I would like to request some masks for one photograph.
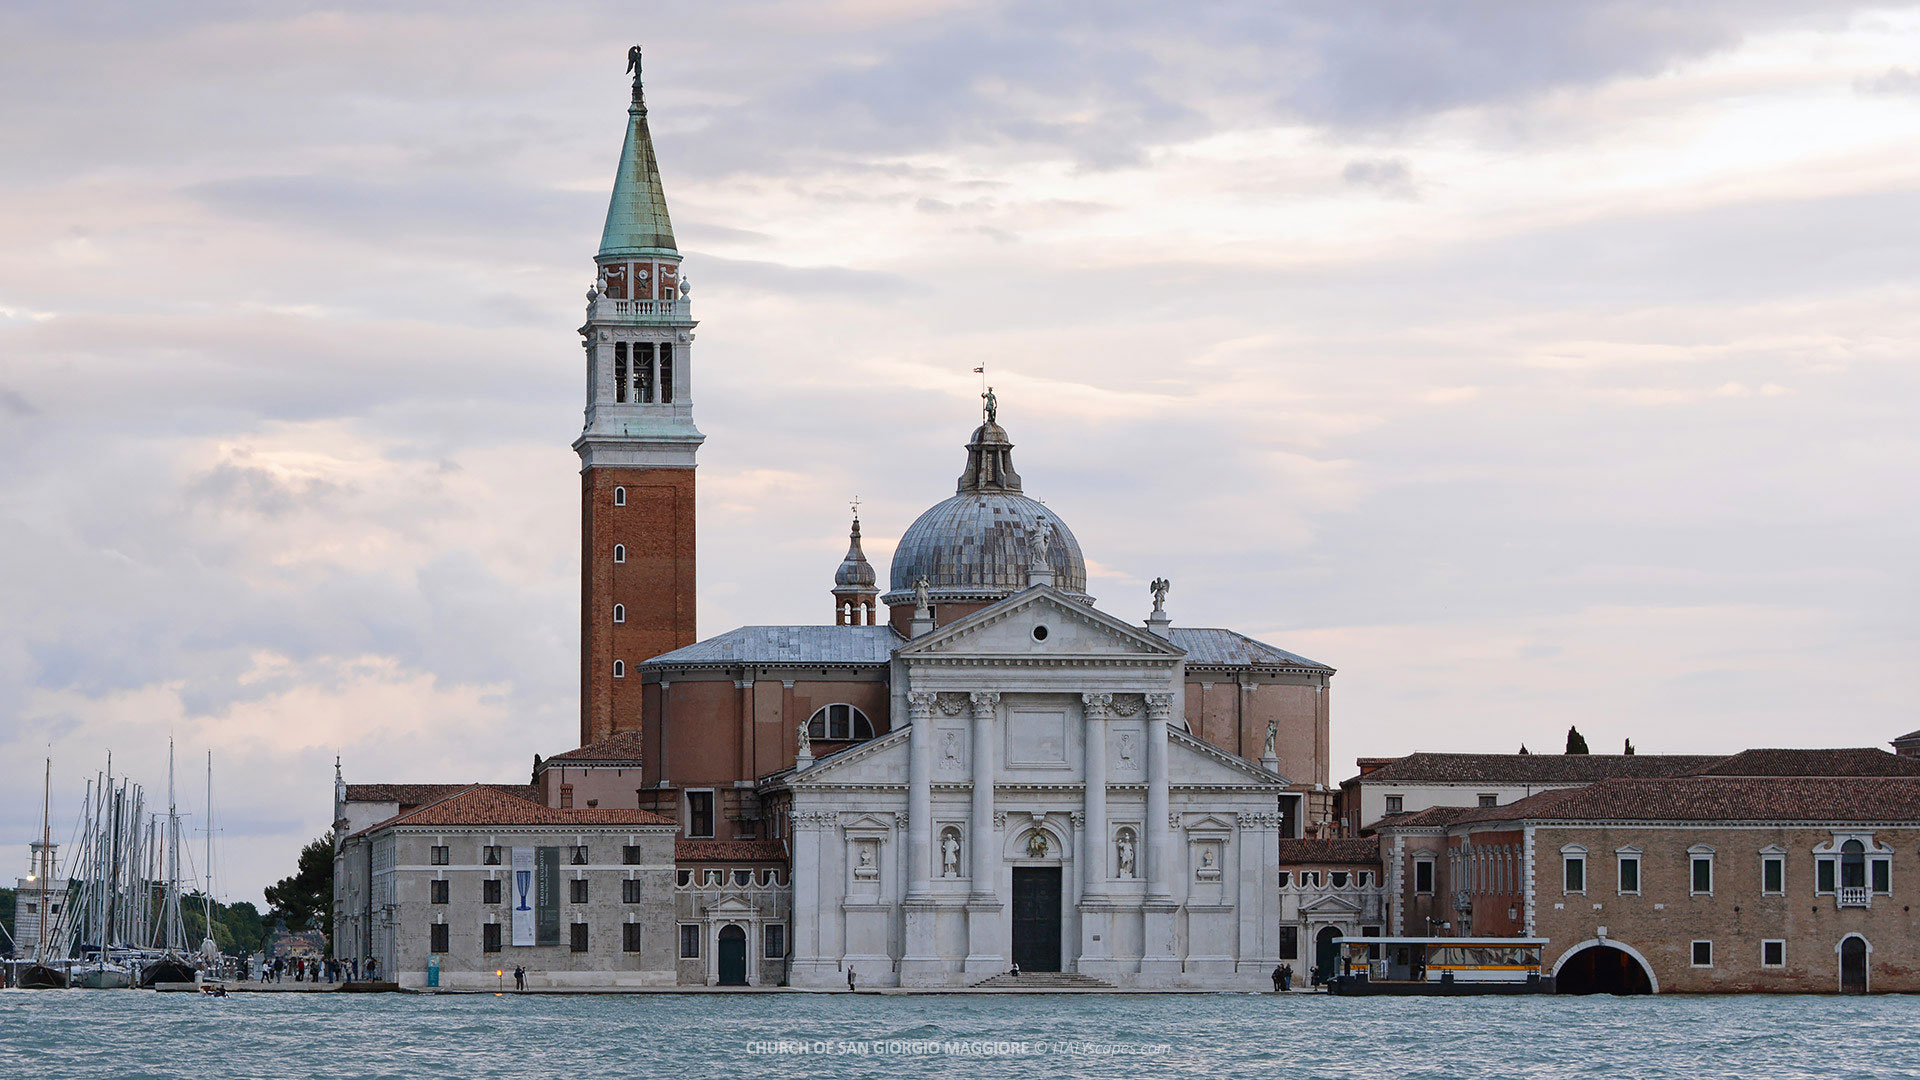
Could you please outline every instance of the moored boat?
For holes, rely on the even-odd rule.
[[[1341,996],[1451,996],[1553,993],[1553,978],[1541,974],[1541,951],[1548,941],[1542,938],[1474,938],[1452,937],[1422,938],[1343,937],[1335,940],[1337,971],[1327,984],[1330,993]]]
[[[63,989],[68,987],[69,981],[66,972],[58,968],[42,963],[33,963],[22,966],[17,972],[16,985],[23,989]]]

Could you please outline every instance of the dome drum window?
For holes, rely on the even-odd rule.
[[[855,741],[874,738],[874,729],[868,717],[857,707],[842,702],[821,707],[811,716],[808,727],[809,739]]]

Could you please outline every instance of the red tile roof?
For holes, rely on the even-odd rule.
[[[464,790],[471,785],[464,783],[372,783],[347,785],[347,801],[353,803],[396,803],[403,810],[427,804]],[[529,798],[537,798],[530,786],[525,786]],[[516,785],[500,785],[506,789],[514,789]]]
[[[1699,771],[1698,775],[1748,777],[1787,776],[1821,777],[1920,776],[1920,758],[1904,758],[1874,747],[1857,748],[1809,749],[1750,749],[1727,758],[1711,767]]]
[[[673,821],[653,812],[639,809],[564,809],[549,807],[521,796],[513,786],[473,784],[435,802],[407,811],[362,830],[363,834],[394,826],[522,826],[531,825],[560,827],[671,826]]]
[[[576,749],[563,752],[544,759],[545,765],[557,762],[573,764],[640,764],[642,759],[642,734],[636,731],[616,732],[607,738]]]
[[[1391,828],[1444,828],[1465,815],[1479,809],[1478,807],[1438,806],[1414,812],[1385,816],[1373,826],[1376,830]]]
[[[1378,837],[1361,838],[1313,839],[1279,839],[1279,863],[1283,865],[1296,864],[1375,864],[1380,860]]]
[[[1397,782],[1435,782],[1535,784],[1554,783],[1588,783],[1620,777],[1652,777],[1690,775],[1724,760],[1725,755],[1472,754],[1419,752],[1402,757],[1355,778],[1370,783]]]
[[[1549,791],[1502,807],[1467,809],[1455,822],[1459,824],[1486,821],[1608,821],[1741,822],[1789,821],[1843,824],[1880,823],[1920,823],[1920,777],[1713,777],[1613,780],[1578,788]]]
[[[788,857],[783,844],[776,840],[742,840],[678,839],[675,846],[676,862],[786,862]]]

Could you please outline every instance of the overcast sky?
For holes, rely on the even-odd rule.
[[[56,833],[64,839],[106,751],[158,790],[169,731],[178,739],[200,827],[199,759],[212,746],[222,892],[253,900],[328,823],[334,755],[353,781],[525,780],[532,757],[577,744],[579,322],[626,114],[625,48],[643,42],[655,141],[701,325],[692,363],[700,428],[700,630],[826,620],[851,497],[861,497],[869,557],[884,570],[899,531],[954,487],[986,363],[1026,481],[1078,534],[1103,608],[1141,619],[1151,578],[1169,576],[1176,623],[1232,627],[1333,666],[1334,776],[1364,753],[1555,750],[1576,723],[1596,751],[1717,752],[1752,746],[1875,745],[1920,726],[1920,435],[1920,10],[1831,0],[1200,4],[915,2],[604,4],[82,4],[23,1],[0,7],[0,826],[6,878],[24,870],[50,744]]]

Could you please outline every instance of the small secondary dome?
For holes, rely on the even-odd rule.
[[[905,531],[895,550],[890,573],[890,591],[881,599],[890,605],[914,602],[915,581],[925,576],[931,602],[992,602],[1027,588],[1040,534],[1046,532],[1046,561],[1054,572],[1053,586],[1087,603],[1085,561],[1073,532],[1047,507],[1022,493],[1022,481],[1010,462],[1012,445],[1005,430],[990,418],[975,430],[968,445],[968,461],[956,494],[927,510]]]

